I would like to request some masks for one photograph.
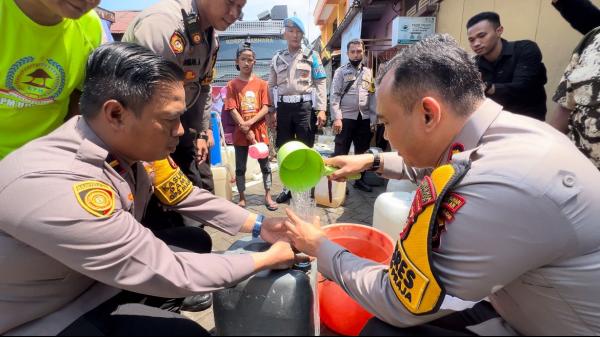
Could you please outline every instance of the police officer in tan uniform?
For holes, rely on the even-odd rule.
[[[503,335],[600,335],[600,225],[597,221],[600,217],[600,173],[565,136],[546,124],[533,119],[504,111],[502,106],[485,99],[482,82],[474,63],[449,35],[435,35],[405,50],[381,71],[383,78],[378,88],[378,110],[386,126],[387,136],[398,153],[378,154],[333,158],[327,163],[341,168],[333,177],[337,179],[371,168],[390,178],[407,179],[420,182],[405,229],[398,228],[399,240],[389,265],[381,265],[355,256],[342,247],[328,240],[317,227],[300,221],[290,212],[295,224],[287,223],[293,245],[300,250],[318,258],[319,270],[326,277],[340,284],[346,292],[377,317],[363,329],[363,335],[454,335],[458,334]]]
[[[310,147],[314,145],[317,127],[323,127],[326,122],[327,97],[326,86],[326,74],[318,53],[306,48],[302,48],[305,34],[304,23],[297,17],[292,17],[284,20],[285,30],[284,37],[288,43],[288,49],[279,51],[272,60],[269,82],[269,90],[277,115],[270,118],[277,120],[277,134],[276,145],[277,149],[291,140],[298,140]],[[283,203],[291,199],[291,193],[285,189],[277,198],[277,203]]]
[[[195,335],[207,333],[199,325],[176,314],[142,304],[146,295],[173,298],[214,291],[233,285],[260,270],[291,265],[295,256],[288,243],[277,242],[266,253],[235,255],[199,254],[168,246],[185,240],[196,228],[175,228],[171,234],[172,242],[161,241],[140,223],[151,195],[155,194],[165,207],[231,235],[248,232],[274,243],[284,234],[282,220],[270,219],[249,212],[194,186],[171,160],[159,160],[174,151],[183,130],[179,119],[185,110],[184,74],[178,66],[137,45],[117,43],[102,46],[90,56],[81,104],[82,116],[75,117],[51,134],[29,144],[0,161],[0,330],[0,334],[21,335],[147,335]]]
[[[197,186],[212,192],[214,187],[208,154],[210,146],[215,146],[209,124],[212,105],[211,87],[218,50],[218,37],[214,30],[224,30],[241,16],[241,11],[247,0],[163,0],[142,12],[130,25],[122,41],[132,42],[146,47],[179,65],[185,72],[187,110],[182,119],[185,133],[172,157],[192,182]],[[142,223],[154,231],[183,226],[185,221],[177,212],[164,212],[159,201],[154,198],[149,205]],[[211,296],[205,295],[187,299],[184,303],[185,311],[200,311],[211,306]],[[210,251],[212,242],[206,233],[196,239],[197,245],[196,252]]]
[[[376,127],[377,115],[371,104],[374,100],[374,83],[372,71],[363,64],[364,52],[364,42],[359,39],[353,39],[347,45],[349,62],[336,70],[331,87],[331,107],[333,123],[333,130],[336,135],[334,156],[347,155],[354,142],[354,154],[364,154],[369,148],[372,136],[372,130]],[[367,192],[372,192],[372,188],[362,179],[355,181],[355,187]]]
[[[122,41],[137,43],[174,62],[184,69],[186,85],[186,100],[188,109],[182,121],[185,129],[185,133],[179,146],[173,157],[184,170],[187,175],[194,178],[192,181],[202,188],[213,191],[214,187],[208,159],[208,149],[214,142],[209,123],[212,104],[211,83],[213,78],[218,49],[218,38],[215,30],[224,30],[241,16],[246,0],[163,0],[144,11],[131,23]],[[202,180],[196,183],[199,169]]]

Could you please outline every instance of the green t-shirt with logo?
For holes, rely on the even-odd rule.
[[[55,26],[41,26],[25,15],[13,0],[0,0],[0,26],[2,45],[0,53],[0,159],[30,141],[45,135],[52,131],[62,124],[68,112],[69,98],[73,91],[82,89],[87,59],[90,53],[101,44],[102,30],[100,19],[93,10],[77,20],[65,19]]]

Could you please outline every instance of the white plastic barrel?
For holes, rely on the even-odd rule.
[[[262,180],[262,174],[258,160],[254,159],[249,156],[247,161],[246,178],[247,181]],[[222,156],[224,164],[228,166],[232,175],[235,175],[236,167],[235,154],[235,150],[233,146],[227,146],[224,150]]]
[[[374,207],[373,227],[382,231],[388,234],[395,240],[397,240],[405,225],[411,206],[414,195],[412,192],[388,192],[380,195],[376,200]]]
[[[390,179],[387,186],[387,192],[413,192],[417,189],[417,185],[416,185],[412,182],[409,180],[398,180]]]
[[[328,179],[327,177],[323,177],[318,184],[315,189],[315,199],[317,204],[327,207],[336,208],[341,206],[344,202],[346,198],[346,182],[341,182],[343,183],[332,181],[332,200],[330,203],[329,198]]]
[[[232,189],[231,176],[228,169],[224,166],[212,166],[211,169],[213,176],[214,185],[215,191],[215,195],[221,197],[230,201],[232,200]]]

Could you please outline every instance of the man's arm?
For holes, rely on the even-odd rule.
[[[341,95],[344,88],[342,88],[343,84],[343,77],[342,73],[341,68],[338,68],[335,73],[331,84],[330,99],[331,103],[330,104],[331,115],[333,120],[343,120],[343,114],[340,107],[341,103]]]
[[[441,283],[449,295],[467,301],[478,302],[498,291],[502,286],[510,284],[529,271],[556,260],[570,253],[565,248],[569,240],[574,240],[557,206],[542,196],[536,196],[513,186],[488,183],[474,185],[454,191],[465,199],[465,205],[455,214],[456,218],[442,235],[442,246],[432,253],[432,261]],[[430,315],[416,316],[410,313],[400,301],[392,286],[387,267],[351,254],[342,247],[333,243],[322,237],[318,245],[319,271],[326,277],[333,280],[365,308],[382,320],[397,327],[409,327],[423,324],[452,313],[443,303],[439,312]],[[419,294],[414,293],[412,298],[418,300]],[[471,230],[476,223],[478,231]],[[525,202],[529,207],[521,207]],[[488,201],[493,197],[494,203]]]
[[[279,98],[274,96],[274,91],[277,86],[277,73],[275,70],[275,64],[278,56],[274,56],[272,60],[270,67],[270,71],[268,81],[268,90],[269,104],[274,113],[276,104],[276,100]]]
[[[582,34],[585,35],[595,28],[600,26],[600,9],[594,5],[590,0],[553,0],[552,2],[554,6],[571,26]]]
[[[522,49],[512,78],[512,82],[508,83],[494,83],[493,88],[494,92],[489,96],[492,98],[500,96],[506,98],[517,98],[522,97],[523,93],[529,91],[532,87],[539,86],[543,86],[546,82],[545,68],[542,62],[542,54],[536,42],[528,41],[522,45]],[[543,74],[543,80],[541,77]]]
[[[313,85],[315,92],[316,102],[314,102],[314,108],[315,110],[323,112],[327,110],[327,91],[326,86],[327,76],[321,60],[319,56],[315,53],[313,53],[313,60],[312,71]]]
[[[370,92],[369,97],[369,115],[372,128],[375,128],[377,124],[378,119],[377,115],[377,111],[376,94],[375,90],[376,90],[373,77],[372,71],[373,70],[369,69],[368,70],[371,76],[369,77],[371,78],[373,82],[371,87],[369,91]]]
[[[278,258],[276,254],[282,254],[281,250],[264,255],[234,255],[175,253],[149,230],[135,220],[131,214],[123,210],[117,194],[113,212],[101,217],[94,216],[83,208],[77,200],[73,187],[77,180],[71,173],[52,177],[31,179],[25,177],[5,188],[0,195],[0,220],[2,230],[23,243],[31,246],[81,274],[111,286],[134,292],[169,298],[190,296],[199,293],[210,292],[234,285],[260,269],[283,262],[286,258]],[[239,211],[230,218],[217,215],[217,222],[236,222],[247,213]],[[44,192],[34,199],[29,191],[37,191],[43,179]],[[6,207],[14,204],[27,205],[27,207]],[[204,198],[209,203],[213,202],[208,198]]]

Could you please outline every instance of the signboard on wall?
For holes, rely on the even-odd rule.
[[[436,29],[436,17],[397,17],[393,22],[393,33],[392,37],[393,45],[410,45],[416,43],[425,38],[434,34]]]
[[[359,12],[354,18],[347,28],[342,34],[342,43],[341,47],[342,51],[341,56],[341,65],[344,65],[349,62],[347,47],[348,42],[352,40],[361,38],[362,24],[362,12]]]

